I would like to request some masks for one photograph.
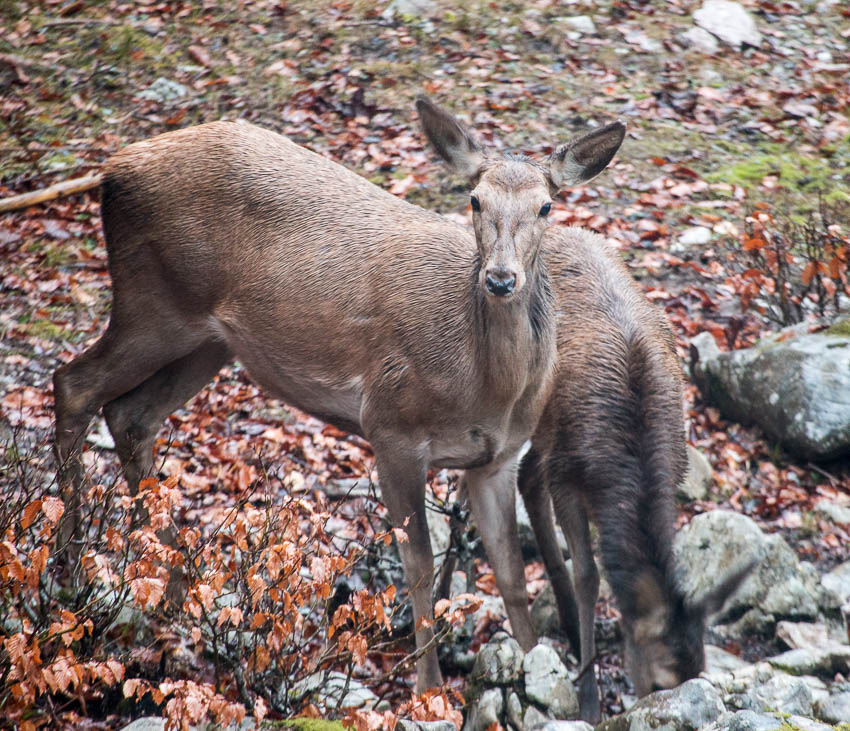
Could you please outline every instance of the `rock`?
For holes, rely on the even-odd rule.
[[[551,721],[552,719],[534,706],[529,706],[525,713],[523,720],[523,731],[530,731],[540,729]]]
[[[814,504],[814,512],[817,516],[825,519],[835,524],[844,525],[850,525],[850,506],[838,503],[828,500],[821,500]]]
[[[817,715],[820,719],[829,723],[836,724],[850,720],[850,691],[846,691],[829,696],[826,700],[818,705],[817,711]]]
[[[682,580],[688,594],[698,599],[724,578],[748,562],[757,561],[755,568],[737,591],[728,601],[718,617],[719,622],[731,615],[756,607],[760,617],[766,617],[772,625],[772,618],[817,618],[818,608],[814,598],[819,592],[816,576],[807,570],[781,536],[764,534],[751,518],[733,512],[716,510],[696,516],[676,536],[674,549],[678,565],[688,569]]]
[[[523,665],[523,652],[518,642],[505,633],[498,633],[477,653],[472,673],[474,677],[483,679],[485,683],[490,685],[494,684],[503,685],[512,683],[520,678]]]
[[[677,487],[676,496],[687,501],[702,500],[707,498],[714,479],[712,466],[706,457],[697,449],[689,445],[687,447],[688,461],[688,471],[684,482]]]
[[[792,649],[815,648],[830,644],[828,628],[824,623],[800,623],[781,621],[776,625],[776,636]]]
[[[523,729],[523,709],[521,701],[517,693],[512,691],[507,697],[506,714],[508,723],[512,725],[516,729]]]
[[[530,611],[533,626],[540,636],[548,636],[559,635],[561,631],[559,614],[552,584],[548,582],[544,589],[535,599],[532,604]]]
[[[576,32],[587,35],[593,35],[597,33],[596,27],[590,16],[584,15],[578,15],[580,16],[564,17],[559,19],[558,23]]]
[[[382,14],[382,18],[386,20],[392,20],[395,16],[406,17],[421,18],[433,15],[437,10],[437,4],[432,0],[392,0]]]
[[[182,98],[188,95],[188,89],[180,83],[163,77],[159,77],[146,89],[138,94],[137,96],[142,99],[163,103]]]
[[[421,721],[399,720],[395,727],[401,731],[457,731],[455,724],[449,721]]]
[[[713,645],[706,644],[704,648],[705,652],[706,668],[706,673],[729,672],[734,671],[748,666],[750,664],[733,654]]]
[[[550,721],[541,727],[541,731],[593,731],[593,726],[586,722],[582,721]]]
[[[840,599],[839,604],[842,604],[850,598],[850,561],[841,564],[822,576],[820,582],[823,587],[834,594]]]
[[[694,13],[693,17],[696,24],[731,46],[740,49],[744,44],[757,47],[761,45],[762,38],[753,18],[739,3],[726,0],[705,0],[701,8]]]
[[[823,647],[794,649],[768,659],[771,665],[793,675],[814,675],[826,677],[830,677],[837,673],[847,673],[850,669],[850,645],[842,645],[835,643],[830,643]]]
[[[354,708],[371,708],[378,700],[377,696],[369,689],[354,678],[350,678],[344,673],[336,671],[315,673],[296,683],[289,692],[296,696],[311,695],[323,705],[331,709]],[[288,702],[286,698],[279,700],[278,705],[285,706]]]
[[[143,717],[136,720],[122,728],[121,731],[165,731],[165,719],[157,717]]]
[[[748,710],[744,710],[725,715],[705,730],[708,731],[780,731],[785,720],[780,716]]]
[[[430,538],[433,554],[435,558],[435,571],[437,571],[442,564],[451,542],[451,534],[449,520],[449,516],[442,512],[436,510],[426,509],[426,519],[428,526]]]
[[[651,729],[668,729],[678,731],[694,731],[701,729],[715,721],[726,710],[719,692],[705,679],[699,678],[688,681],[674,689],[655,692],[641,699],[624,714],[604,722],[596,727],[597,731],[647,731]]]
[[[690,29],[686,32],[682,34],[687,48],[691,47],[700,52],[710,55],[717,53],[719,49],[719,45],[715,36],[699,26]],[[686,243],[692,243],[705,244],[710,239],[710,230],[704,227],[694,227],[707,231],[709,235],[705,240],[695,241]],[[694,229],[687,229],[689,231]]]
[[[545,645],[539,644],[526,654],[522,665],[524,673],[525,692],[528,699],[546,708],[552,717],[559,719],[569,719],[577,717],[579,710],[578,698],[567,671],[554,649]]]
[[[492,723],[501,724],[500,717],[503,711],[504,701],[503,690],[496,688],[491,688],[483,692],[474,704],[470,712],[466,723],[464,727],[465,731],[485,731]]]
[[[700,356],[693,368],[693,377],[706,399],[718,407],[725,417],[745,423],[755,423],[770,437],[801,458],[812,460],[829,460],[850,453],[850,336],[825,333],[799,334],[799,329],[780,331],[752,347],[720,354],[715,345],[702,336],[691,341]]]

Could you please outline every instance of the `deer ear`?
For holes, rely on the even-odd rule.
[[[621,145],[625,135],[626,127],[620,122],[614,122],[579,138],[557,147],[550,157],[549,166],[549,176],[552,187],[557,190],[562,190],[571,186],[587,182],[600,173],[610,162]]]
[[[747,578],[757,564],[758,560],[751,560],[728,576],[717,586],[696,599],[692,604],[693,610],[700,612],[703,616],[707,617],[721,610],[726,601],[733,595]]]
[[[482,148],[471,132],[450,114],[434,104],[425,97],[419,97],[416,102],[422,128],[428,139],[439,155],[458,173],[472,180],[477,178],[485,158]]]

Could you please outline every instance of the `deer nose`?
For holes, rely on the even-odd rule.
[[[516,275],[511,271],[504,267],[496,267],[487,270],[485,282],[488,292],[496,296],[505,296],[513,292],[516,284]]]

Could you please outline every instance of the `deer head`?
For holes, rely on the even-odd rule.
[[[479,285],[489,297],[507,301],[521,292],[534,265],[546,227],[553,196],[563,189],[589,181],[606,167],[622,143],[625,132],[624,124],[615,122],[568,143],[558,146],[546,162],[538,162],[521,155],[508,155],[503,158],[488,157],[475,137],[454,117],[425,98],[418,98],[417,106],[423,130],[436,151],[454,170],[468,179],[472,188],[470,200],[473,212],[473,223],[480,261]]]

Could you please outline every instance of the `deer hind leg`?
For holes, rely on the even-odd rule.
[[[532,447],[521,461],[518,478],[518,488],[524,502],[537,543],[556,599],[562,631],[568,636],[573,652],[581,659],[579,619],[574,589],[556,534],[551,501],[540,464],[540,456]]]
[[[417,650],[421,650],[434,639],[433,628],[419,626],[422,619],[433,620],[432,590],[434,578],[434,560],[425,512],[425,487],[427,472],[424,460],[416,456],[418,451],[416,443],[400,443],[398,434],[388,435],[385,439],[367,432],[366,436],[372,444],[376,455],[377,469],[382,498],[393,526],[404,530],[408,540],[398,542],[405,577],[412,602]],[[443,684],[435,647],[418,658],[416,666],[417,674],[416,689],[418,693]]]
[[[478,528],[500,592],[503,598],[514,636],[524,650],[528,651],[536,645],[538,639],[530,618],[524,568],[516,520],[516,460],[510,459],[498,466],[489,466],[467,471],[466,481],[473,520]]]
[[[575,587],[578,598],[578,609],[580,628],[580,652],[582,665],[579,686],[580,715],[582,719],[593,724],[599,723],[601,717],[599,692],[595,669],[596,654],[595,639],[595,606],[599,589],[599,576],[593,556],[589,523],[586,510],[581,500],[578,488],[569,479],[559,479],[554,475],[549,475],[549,484],[559,522],[566,536],[573,563]]]
[[[163,366],[193,350],[205,337],[196,329],[174,327],[165,338],[159,329],[149,327],[150,322],[158,322],[156,306],[149,310],[150,319],[139,317],[126,327],[118,327],[114,316],[104,334],[97,343],[75,360],[58,368],[53,377],[56,422],[55,451],[59,467],[60,488],[67,508],[58,533],[58,545],[73,562],[82,540],[80,518],[80,494],[84,476],[79,454],[84,434],[92,418],[102,406],[133,389]]]

